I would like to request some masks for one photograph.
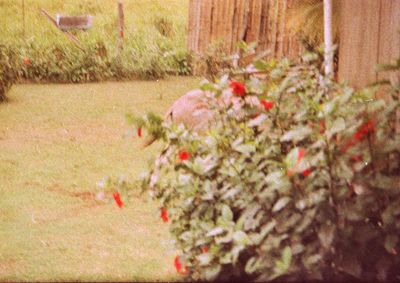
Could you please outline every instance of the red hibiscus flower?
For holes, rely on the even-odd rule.
[[[189,159],[191,157],[190,153],[184,150],[181,150],[178,154],[178,156],[181,161],[185,161]]]
[[[30,59],[27,57],[26,56],[23,60],[23,64],[27,66],[31,64]]]
[[[364,137],[370,133],[375,131],[375,121],[371,119],[372,120],[370,120],[362,125],[360,129],[355,133],[354,132],[353,138],[348,141],[341,149],[341,150],[344,154],[348,149],[356,144],[356,142],[361,142],[364,138]]]
[[[137,133],[138,137],[142,137],[142,128],[140,127],[138,128],[137,129]]]
[[[209,249],[208,246],[204,246],[203,248],[202,246],[202,253],[208,253]]]
[[[305,150],[303,148],[299,148],[298,153],[297,161],[295,165],[292,168],[288,169],[287,173],[286,173],[288,177],[292,176],[294,173],[297,167],[305,155]],[[304,175],[304,172],[303,173]]]
[[[304,177],[308,177],[311,173],[313,171],[309,168],[305,169],[302,173]]]
[[[186,275],[190,272],[189,271],[187,267],[188,266],[182,266],[182,264],[179,259],[179,256],[176,256],[174,262],[175,267],[177,272],[182,275]]]
[[[246,93],[245,86],[243,83],[235,81],[231,81],[230,84],[230,86],[232,90],[233,94],[243,97],[245,94]]]
[[[273,108],[274,104],[274,102],[263,100],[265,99],[261,99],[260,102],[263,106],[264,106],[265,110],[269,110]]]
[[[358,161],[362,161],[362,156],[360,155],[355,155],[350,157],[351,161],[357,162]]]
[[[372,120],[370,120],[361,127],[361,131],[365,134],[367,134],[371,132],[375,131],[375,121],[371,119]]]
[[[341,149],[342,153],[348,152],[346,151],[351,147],[355,145],[355,144],[354,140],[349,140],[351,141],[348,141],[346,145],[344,145]]]
[[[124,207],[123,206],[123,203],[120,197],[120,194],[117,192],[113,193],[113,196],[115,201],[119,207],[120,208]]]
[[[161,212],[160,216],[164,223],[168,222],[168,211],[164,208],[159,209],[161,210]]]
[[[302,148],[301,147],[298,151],[298,156],[297,163],[301,163],[300,162],[304,156],[305,154],[305,150]]]

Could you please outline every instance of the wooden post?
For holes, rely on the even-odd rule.
[[[325,60],[325,75],[330,77],[333,76],[333,60],[332,39],[332,0],[324,0],[324,34],[325,56],[324,54]]]
[[[25,0],[22,0],[22,12],[23,28],[23,38],[25,41],[26,37],[26,28],[25,13]]]
[[[124,32],[124,18],[123,3],[122,1],[118,1],[118,48],[121,49],[123,48]]]

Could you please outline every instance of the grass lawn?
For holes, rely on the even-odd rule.
[[[17,85],[7,94],[11,101],[0,106],[0,281],[72,281],[178,280],[173,264],[175,252],[167,243],[170,238],[167,225],[160,220],[157,203],[148,200],[147,196],[137,194],[126,207],[119,209],[114,202],[104,203],[95,199],[96,183],[105,176],[117,177],[124,173],[130,180],[135,180],[141,171],[146,168],[148,159],[155,154],[160,145],[155,144],[141,151],[138,138],[126,136],[128,128],[123,116],[128,111],[143,115],[146,111],[164,112],[172,101],[188,90],[196,87],[199,80],[192,78],[171,78],[159,82],[111,82],[96,84],[70,85]]]

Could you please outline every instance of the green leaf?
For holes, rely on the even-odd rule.
[[[260,233],[255,233],[250,236],[251,241],[256,245],[259,245],[265,238],[274,228],[277,224],[277,220],[273,220],[262,226]]]
[[[224,204],[222,206],[222,217],[227,221],[232,221],[233,219],[233,213],[231,209],[228,205]]]
[[[207,252],[208,253],[203,253],[197,256],[196,259],[200,262],[200,266],[204,266],[209,264],[212,261],[213,257],[211,253]]]
[[[252,127],[257,127],[261,125],[262,123],[268,119],[268,116],[264,114],[261,114],[259,115],[255,118],[250,120],[247,124],[247,126],[251,128]]]
[[[223,233],[224,231],[225,230],[221,227],[217,227],[213,229],[206,234],[206,236],[210,236],[209,237],[218,235]]]
[[[335,226],[331,224],[331,225],[326,224],[322,226],[318,234],[319,239],[321,243],[322,247],[326,248],[324,249],[329,249],[334,239],[336,228]]]
[[[268,63],[266,61],[262,60],[257,60],[253,62],[254,67],[259,70],[262,71],[267,70],[269,67]]]
[[[216,279],[220,272],[222,268],[220,264],[216,264],[209,267],[206,267],[204,270],[204,279],[208,281],[214,281]]]
[[[287,196],[283,197],[281,197],[275,204],[272,209],[272,212],[277,212],[284,208],[291,200],[291,198]]]
[[[292,252],[290,247],[288,246],[286,246],[283,251],[281,259],[276,261],[275,263],[276,273],[278,273],[274,276],[279,276],[284,274],[287,273],[290,267],[292,259]]]
[[[301,141],[307,137],[312,133],[312,129],[310,127],[306,126],[302,126],[297,128],[286,132],[280,139],[280,141],[284,142],[287,141],[291,141],[296,143],[300,141]]]
[[[247,261],[247,262],[245,266],[245,271],[247,274],[251,274],[255,272],[259,267],[259,262],[258,257],[254,256]]]
[[[332,127],[326,131],[326,134],[329,140],[334,134],[335,134],[340,132],[346,129],[345,121],[342,117],[338,117],[333,123]]]
[[[385,237],[384,247],[385,246],[386,251],[392,254],[393,254],[393,251],[396,247],[399,241],[399,239],[398,235],[394,234],[390,234]]]
[[[243,144],[233,147],[233,149],[241,153],[246,154],[247,154],[255,152],[256,148],[254,145],[246,144]]]
[[[233,235],[233,240],[238,244],[243,246],[247,245],[250,241],[249,237],[248,236],[245,232],[241,231],[235,231]]]

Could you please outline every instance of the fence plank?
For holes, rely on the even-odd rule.
[[[222,41],[225,52],[232,54],[237,52],[237,42],[244,39],[247,43],[255,41],[258,42],[257,51],[268,49],[272,50],[272,55],[287,56],[290,52],[296,55],[298,54],[290,50],[289,46],[296,46],[292,37],[288,36],[286,21],[286,12],[288,3],[299,0],[190,0],[189,17],[194,19],[189,19],[188,38],[188,48],[198,54],[204,54],[210,44],[216,41]]]
[[[339,71],[338,76],[340,81],[349,81],[355,87],[360,87],[369,82],[375,81],[377,77],[374,66],[378,60],[379,27],[380,9],[380,0],[341,0],[340,31],[339,66]]]
[[[380,33],[379,46],[378,63],[394,63],[396,59],[400,57],[400,0],[381,0],[380,27],[379,26]],[[399,77],[399,74],[390,75],[387,73],[378,73],[378,79],[395,79],[393,76]]]

